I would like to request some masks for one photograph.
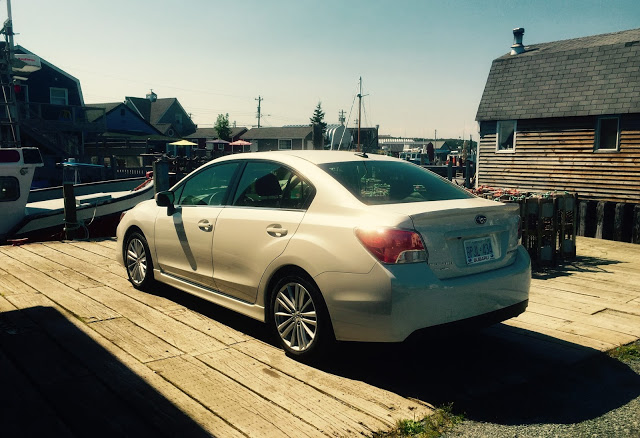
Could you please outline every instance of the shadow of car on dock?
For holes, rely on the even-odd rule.
[[[330,356],[311,365],[322,371],[362,382],[437,406],[453,404],[454,412],[463,413],[467,419],[505,424],[532,424],[542,422],[568,424],[596,418],[627,403],[640,395],[640,376],[626,365],[596,350],[505,324],[497,324],[481,331],[464,333],[453,333],[445,337],[425,335],[415,337],[401,344],[338,343]],[[275,339],[264,324],[168,286],[158,285],[157,294],[254,338],[270,344],[283,355]]]

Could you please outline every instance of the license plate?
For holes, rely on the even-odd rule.
[[[474,239],[464,241],[464,245],[467,265],[469,265],[489,261],[495,258],[492,245],[492,241],[490,237]]]

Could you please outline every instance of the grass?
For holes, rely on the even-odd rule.
[[[383,432],[375,432],[372,438],[401,438],[405,437],[418,438],[434,438],[439,437],[444,433],[463,421],[464,416],[452,413],[452,403],[451,404],[438,408],[431,414],[425,417],[421,420],[409,420],[407,419],[398,421],[395,428],[389,431]]]
[[[607,352],[609,356],[613,358],[621,361],[626,362],[633,360],[640,360],[640,340],[635,342],[627,345],[622,345],[611,350]]]

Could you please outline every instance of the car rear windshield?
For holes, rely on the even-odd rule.
[[[419,166],[403,161],[372,161],[363,161],[341,162],[320,164],[319,167],[331,175],[353,194],[359,200],[368,205],[433,201],[472,198],[473,196],[463,189],[445,180],[434,173]]]

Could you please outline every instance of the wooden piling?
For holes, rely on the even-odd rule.
[[[634,208],[633,220],[632,229],[632,243],[640,244],[640,204],[636,204]]]
[[[603,238],[603,234],[605,214],[605,208],[606,202],[602,201],[597,203],[596,219],[597,221],[595,238],[601,239]]]
[[[623,228],[625,207],[625,203],[616,203],[615,208],[614,224],[613,235],[613,241],[623,241]]]
[[[169,164],[168,160],[166,156],[162,156],[159,160],[154,161],[153,166],[154,189],[156,193],[168,190],[169,188]]]
[[[581,201],[579,204],[579,222],[578,235],[581,236],[585,236],[586,234],[587,213],[588,207],[588,201]]]
[[[63,186],[64,214],[64,221],[65,225],[64,229],[65,233],[65,238],[68,240],[73,240],[75,232],[78,228],[76,206],[76,201],[74,193],[74,185],[71,183],[64,183]]]

